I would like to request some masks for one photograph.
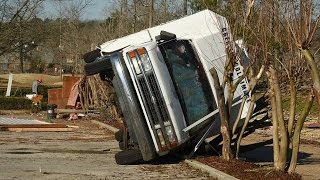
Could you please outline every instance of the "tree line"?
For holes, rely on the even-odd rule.
[[[75,0],[71,2],[63,0],[55,0],[58,16],[53,19],[40,19],[39,16],[44,0],[26,0],[22,1],[6,0],[0,0],[0,56],[10,53],[18,53],[22,72],[24,72],[23,62],[35,60],[31,52],[37,49],[46,49],[42,53],[52,52],[56,63],[63,65],[67,58],[72,58],[74,62],[74,72],[82,73],[82,54],[93,49],[99,44],[129,34],[205,9],[209,9],[226,17],[232,30],[233,40],[242,39],[250,55],[251,61],[250,69],[245,70],[245,74],[250,80],[250,89],[254,92],[256,85],[262,82],[266,84],[267,90],[265,94],[272,108],[270,112],[273,126],[274,167],[278,170],[293,172],[297,161],[297,154],[299,149],[300,131],[314,101],[320,103],[319,49],[319,41],[318,37],[320,14],[318,1],[310,0],[281,0],[277,1],[269,0],[260,1],[256,0],[235,0],[231,1],[225,0],[112,0],[112,6],[105,7],[108,14],[102,14],[100,20],[85,21],[81,19],[87,7],[95,1],[89,0]],[[228,125],[230,121],[228,115],[231,108],[229,103],[232,97],[226,97],[229,101],[219,103],[220,112],[225,112],[221,118],[225,127],[223,132],[225,140],[224,157],[229,159],[234,158],[230,142],[234,132]],[[298,88],[302,86],[307,86],[305,108],[300,111],[296,109]],[[223,83],[217,83],[225,86],[215,87],[222,92],[225,88],[231,93],[234,88],[227,74]],[[237,55],[229,54],[225,69],[231,71],[235,65],[234,60]],[[284,97],[284,91],[289,98],[290,102],[289,110],[285,111],[282,105]],[[242,136],[240,132],[236,146],[239,150]],[[233,52],[232,46],[228,46],[226,52]],[[252,104],[257,100],[253,92]],[[245,126],[251,117],[247,117],[244,122]],[[289,155],[289,149],[293,149],[293,153]],[[215,71],[210,72],[215,76]]]

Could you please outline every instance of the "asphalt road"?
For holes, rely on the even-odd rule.
[[[140,165],[120,166],[115,163],[114,156],[119,150],[117,146],[117,142],[113,139],[113,135],[105,130],[86,126],[85,130],[81,127],[74,132],[0,132],[0,179],[39,179],[43,180],[48,179],[64,179],[68,180],[73,179],[83,179],[87,180],[94,179],[133,179],[212,179],[207,174],[193,168],[183,162],[179,162],[159,164],[146,164]]]

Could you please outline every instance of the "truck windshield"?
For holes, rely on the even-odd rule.
[[[208,80],[206,76],[202,65],[199,61],[195,54],[191,45],[188,40],[181,40],[179,41],[173,41],[162,44],[159,46],[162,54],[166,63],[173,82],[185,116],[188,125],[191,124],[213,111],[213,107],[214,101],[211,89]]]

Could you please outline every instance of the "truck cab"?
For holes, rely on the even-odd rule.
[[[226,20],[208,9],[190,16],[145,30],[131,35],[104,43],[98,49],[101,56],[95,61],[86,63],[85,69],[89,75],[97,73],[109,74],[117,96],[118,102],[123,114],[125,128],[116,134],[116,138],[119,142],[120,152],[116,154],[115,159],[118,164],[131,164],[141,160],[149,161],[165,155],[188,145],[196,145],[198,139],[204,136],[210,125],[219,126],[219,122],[213,123],[217,118],[218,112],[216,103],[217,99],[214,87],[214,82],[209,72],[211,68],[215,68],[222,79],[226,57],[225,45],[230,39]],[[235,105],[239,103],[241,98],[244,94],[244,90],[239,87],[235,94]],[[210,135],[218,134],[220,132],[211,130]],[[246,79],[242,84],[247,85]]]

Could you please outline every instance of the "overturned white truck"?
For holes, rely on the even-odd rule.
[[[194,152],[206,138],[219,133],[219,116],[216,103],[217,99],[214,87],[214,82],[209,70],[214,67],[222,80],[226,58],[225,44],[230,40],[228,23],[225,18],[209,10],[205,10],[195,14],[154,27],[120,38],[103,43],[95,50],[84,55],[84,60],[86,61],[85,70],[88,75],[100,73],[102,79],[111,79],[124,117],[125,128],[116,133],[116,138],[119,142],[119,146],[122,151],[118,152],[115,157],[117,164],[131,164],[142,160],[149,161],[172,152],[179,152],[190,148],[190,153]],[[236,91],[234,97],[234,108],[239,104],[243,95],[248,93],[248,84],[245,78]],[[243,67],[239,63],[234,72],[234,78],[241,76]],[[243,109],[242,117],[246,115],[246,108]]]

